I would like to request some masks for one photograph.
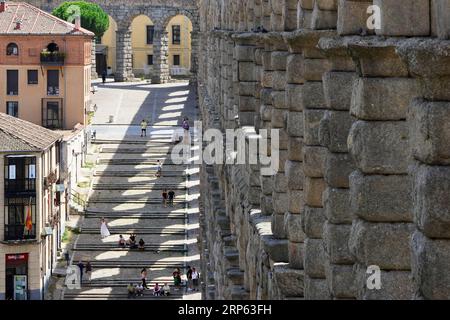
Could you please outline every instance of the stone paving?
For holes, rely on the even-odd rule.
[[[171,165],[169,160],[173,134],[183,117],[188,116],[192,123],[196,114],[195,91],[186,83],[156,86],[142,82],[121,84],[111,83],[101,84],[93,100],[98,109],[93,121],[93,128],[96,132],[96,140],[100,147],[86,214],[81,224],[81,232],[74,246],[73,263],[90,261],[93,267],[91,282],[85,282],[80,290],[65,289],[63,297],[68,300],[94,300],[127,299],[126,287],[129,283],[140,284],[140,270],[146,266],[148,272],[148,282],[150,289],[156,282],[173,284],[172,273],[175,267],[180,267],[184,274],[188,265],[200,266],[197,244],[198,226],[198,202],[199,192],[198,169],[191,165]],[[137,234],[137,242],[142,238],[147,245],[144,251],[117,248],[120,235],[127,239],[132,232]],[[165,207],[162,202],[161,192],[164,187],[173,187],[176,194],[174,207]],[[201,294],[173,288],[171,299],[201,299]],[[102,216],[107,220],[111,236],[101,240],[100,225]],[[148,137],[140,137],[140,123],[144,119],[149,120]],[[156,166],[152,159],[160,159],[163,164],[163,176],[155,177]],[[141,299],[154,299],[152,290],[147,290]],[[108,123],[111,114],[114,118],[114,123]]]

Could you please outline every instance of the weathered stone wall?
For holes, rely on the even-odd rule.
[[[450,41],[450,5],[448,1],[430,0],[198,0],[200,20],[198,75],[200,106],[204,129],[215,128],[225,133],[225,129],[241,129],[247,155],[250,146],[259,138],[260,129],[279,129],[280,167],[276,175],[266,176],[259,165],[205,165],[202,169],[202,228],[201,250],[204,260],[205,298],[213,299],[450,299]],[[369,267],[378,266],[381,273],[381,290],[372,290],[367,284]],[[369,14],[367,9],[376,4],[381,10],[381,29],[368,29]]]

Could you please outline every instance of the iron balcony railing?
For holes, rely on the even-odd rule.
[[[25,178],[23,179],[5,179],[5,192],[7,195],[30,194],[35,194],[36,192],[36,179],[29,179]]]
[[[32,226],[32,230],[30,231],[26,230],[24,224],[8,224],[3,227],[5,227],[4,232],[4,240],[7,241],[15,241],[32,240],[36,239],[36,226],[34,223]]]
[[[55,66],[63,66],[65,62],[65,54],[60,52],[41,52],[40,56],[40,60],[42,65]]]

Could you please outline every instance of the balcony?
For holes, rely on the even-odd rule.
[[[32,196],[36,194],[36,180],[34,179],[5,179],[5,192],[6,196]]]
[[[36,239],[36,225],[34,224],[33,223],[32,230],[30,231],[25,230],[25,225],[23,224],[8,224],[10,225],[5,225],[4,238],[5,241],[19,241],[32,240]]]
[[[51,52],[47,51],[43,51],[40,55],[40,59],[41,65],[50,66],[64,66],[65,60],[65,53],[57,51]]]

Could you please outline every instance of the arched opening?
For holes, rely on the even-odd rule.
[[[46,48],[48,52],[52,53],[57,52],[59,52],[59,47],[56,43],[52,42],[53,43],[48,44]]]
[[[176,15],[169,20],[166,29],[169,39],[169,55],[168,59],[170,72],[171,77],[184,77],[189,76],[192,65],[192,37],[193,25],[190,19],[184,15]]]
[[[116,38],[117,24],[115,20],[109,15],[109,27],[108,29],[101,38],[96,45],[96,68],[97,74],[102,75],[105,71],[108,76],[113,75],[116,71]]]
[[[131,38],[133,55],[132,58],[132,62],[133,74],[138,77],[150,78],[153,72],[153,66],[156,61],[153,50],[154,34],[155,27],[153,22],[147,15],[139,15],[134,18],[131,24],[131,29],[132,33]]]
[[[13,43],[11,43],[7,45],[6,55],[7,54],[9,56],[18,56],[19,54],[19,50],[17,44]]]

